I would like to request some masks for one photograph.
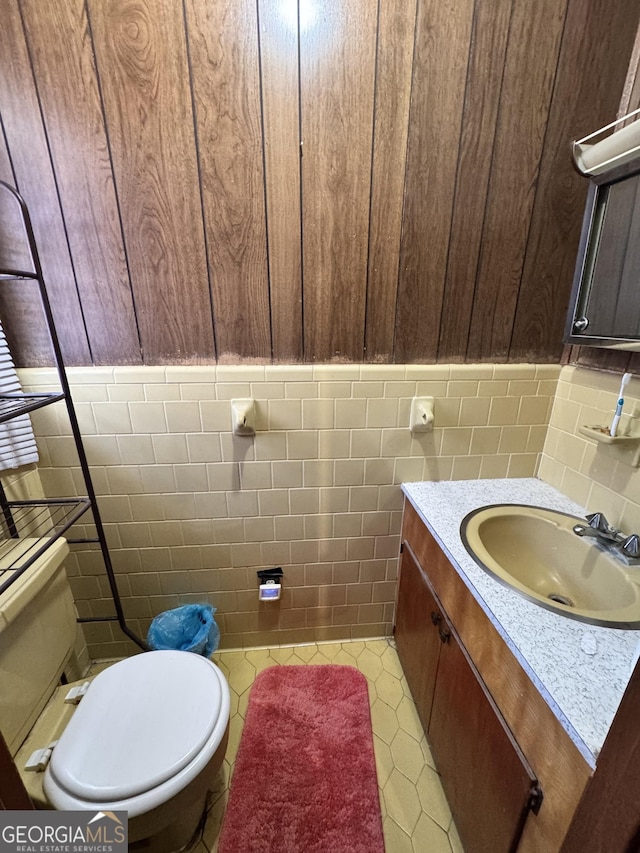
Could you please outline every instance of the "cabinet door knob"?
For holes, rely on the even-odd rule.
[[[433,625],[437,626],[442,620],[442,616],[435,611],[431,611],[431,620]]]
[[[586,316],[582,316],[576,320],[573,325],[573,330],[576,332],[582,332],[586,330],[589,324],[589,320]]]
[[[439,635],[442,642],[442,643],[446,643],[449,639],[451,635],[449,631],[445,628],[440,628],[439,631]]]

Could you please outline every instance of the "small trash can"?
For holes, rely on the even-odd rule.
[[[182,650],[209,657],[219,646],[220,632],[214,618],[215,608],[208,604],[189,604],[161,613],[152,620],[147,636],[147,643],[152,650]]]

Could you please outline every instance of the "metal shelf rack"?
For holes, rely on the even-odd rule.
[[[83,618],[78,622],[117,621],[121,631],[145,651],[148,646],[127,626],[124,614],[103,526],[73,402],[61,350],[47,293],[28,208],[16,190],[4,181],[0,181],[0,192],[18,205],[24,231],[26,248],[29,254],[29,269],[0,269],[0,282],[27,279],[37,283],[58,376],[59,392],[42,394],[18,393],[0,395],[0,424],[45,406],[60,402],[65,404],[87,495],[74,498],[64,498],[29,501],[10,501],[0,482],[0,594],[19,578],[57,539],[66,534],[84,514],[90,512],[96,538],[67,538],[70,544],[95,543],[99,545],[115,609],[115,617]]]

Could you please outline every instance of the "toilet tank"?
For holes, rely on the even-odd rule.
[[[12,754],[15,754],[56,687],[74,645],[76,634],[76,615],[73,599],[64,568],[63,562],[70,550],[65,538],[60,538],[0,596],[0,729]],[[19,546],[29,547],[29,539],[22,539]],[[3,581],[7,575],[0,574]]]

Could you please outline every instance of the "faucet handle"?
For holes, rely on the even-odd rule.
[[[630,534],[621,545],[621,551],[627,556],[631,558],[636,558],[640,557],[640,536],[637,534]]]
[[[597,512],[585,516],[591,528],[604,532],[610,532],[612,528],[603,513]]]

